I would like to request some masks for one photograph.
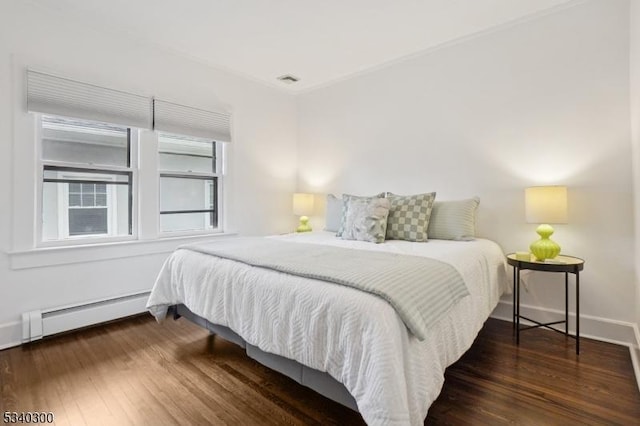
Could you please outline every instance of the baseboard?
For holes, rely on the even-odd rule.
[[[637,382],[640,390],[640,332],[636,324],[585,315],[581,315],[581,336],[601,341],[628,346]],[[72,325],[51,329],[52,333],[118,319],[145,311],[144,302],[147,294],[139,294],[134,297],[126,296],[122,302],[106,304],[94,301],[86,303],[86,311],[91,311],[91,322],[79,317]],[[22,341],[22,323],[17,321],[0,324],[0,350],[20,345]],[[545,321],[554,321],[563,319],[565,313],[560,311],[526,305],[521,305],[521,309],[524,315]],[[501,301],[491,314],[492,318],[508,321],[512,321],[512,304],[507,301]],[[65,308],[68,312],[61,316],[72,315],[83,308],[83,304]],[[570,323],[574,322],[575,316],[570,312]],[[569,331],[573,331],[572,326]]]
[[[634,327],[637,343],[635,346],[631,346],[629,347],[637,384],[640,391],[640,330],[636,324]]]
[[[5,349],[11,347],[20,345],[22,341],[22,325],[20,321],[15,321],[7,323],[3,324],[0,324],[0,350]]]
[[[47,336],[118,319],[141,313],[146,310],[146,303],[149,297],[149,292],[141,292],[143,293],[125,295],[108,299],[88,302],[83,304],[62,307],[54,310],[50,310],[42,311],[42,335]]]
[[[145,312],[149,293],[142,292],[99,300],[88,301],[84,303],[39,311],[42,315],[42,335],[47,336],[119,319]],[[19,345],[28,340],[23,333],[23,322],[19,321],[0,324],[0,350]]]
[[[630,355],[638,387],[640,390],[640,332],[636,324],[580,314],[580,336],[609,343],[617,344],[629,347]],[[564,311],[555,310],[521,304],[520,308],[523,315],[545,322],[564,320]],[[513,321],[513,303],[502,299],[492,313],[490,317],[507,321]],[[574,332],[575,314],[569,313],[570,332]]]
[[[637,346],[638,342],[634,324],[626,322],[581,314],[580,317],[580,336],[606,342],[627,346]],[[555,310],[528,305],[521,304],[520,308],[522,315],[544,322],[558,321],[564,319],[564,311]],[[492,313],[491,317],[512,322],[513,306],[510,301],[501,300]],[[575,317],[575,313],[569,312],[570,332],[574,332]],[[524,325],[528,322],[523,321]]]

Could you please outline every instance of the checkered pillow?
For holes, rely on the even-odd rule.
[[[415,242],[426,242],[428,238],[427,230],[436,193],[435,192],[408,196],[402,196],[394,194],[388,192],[386,197],[390,199],[391,205],[387,222],[387,228],[386,239],[414,241]]]

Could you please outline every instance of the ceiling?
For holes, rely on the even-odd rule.
[[[250,0],[57,0],[32,0],[37,4],[58,9],[73,19],[78,19],[109,31],[117,31],[171,50],[199,61],[293,92],[298,92],[325,85],[461,38],[575,1],[566,0]],[[288,85],[276,79],[285,73],[301,78],[297,83]]]

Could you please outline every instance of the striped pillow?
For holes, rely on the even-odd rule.
[[[386,239],[414,241],[415,242],[426,242],[428,239],[428,226],[436,193],[435,192],[406,196],[401,196],[388,192],[387,195],[391,203],[388,219]]]
[[[429,238],[448,240],[468,241],[475,239],[475,232],[476,212],[480,201],[477,196],[471,199],[452,201],[439,201],[434,203],[428,227],[428,232]]]

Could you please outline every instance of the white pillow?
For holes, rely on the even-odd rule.
[[[334,194],[328,194],[326,201],[325,228],[326,231],[335,232],[339,230],[341,224],[342,216],[342,208],[343,204],[342,199],[337,198]]]

